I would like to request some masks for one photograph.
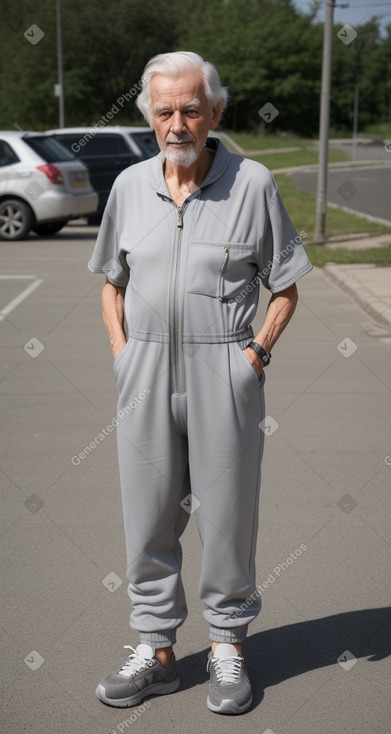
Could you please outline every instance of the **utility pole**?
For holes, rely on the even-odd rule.
[[[65,126],[64,103],[63,69],[62,50],[62,42],[61,19],[61,0],[56,0],[56,17],[57,39],[57,57],[58,79],[59,112],[59,127],[62,128]]]
[[[354,103],[353,126],[353,143],[352,160],[356,162],[357,154],[357,148],[358,126],[358,119],[359,97],[359,86],[356,82],[354,90]]]
[[[321,99],[320,112],[319,145],[319,155],[315,227],[314,236],[314,242],[319,243],[324,243],[326,236],[327,187],[329,133],[330,105],[331,72],[332,64],[332,42],[334,7],[334,0],[325,0],[325,17],[323,47]]]

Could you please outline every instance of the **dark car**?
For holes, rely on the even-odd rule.
[[[90,217],[89,221],[99,221],[104,209],[113,183],[118,174],[128,166],[156,155],[159,151],[154,131],[150,128],[142,127],[110,126],[112,127],[96,128],[79,127],[51,130],[46,133],[55,138],[87,166],[91,182],[99,197],[98,210],[97,215]]]

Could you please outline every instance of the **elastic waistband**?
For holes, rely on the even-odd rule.
[[[254,334],[251,326],[235,332],[214,334],[196,333],[189,334],[185,333],[181,335],[181,343],[193,343],[216,344],[234,342],[239,342],[248,339],[252,339]],[[128,331],[129,337],[138,340],[150,342],[170,343],[170,334],[166,333],[147,332],[136,329],[132,327],[128,327]]]

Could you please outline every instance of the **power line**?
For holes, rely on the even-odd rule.
[[[356,5],[351,5],[350,3],[345,6],[347,8],[362,8],[373,7],[375,10],[379,5],[379,3],[375,4],[377,5],[368,4]],[[382,3],[381,6],[382,8],[391,6],[391,3]]]

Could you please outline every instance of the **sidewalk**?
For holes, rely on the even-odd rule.
[[[339,285],[344,292],[348,294],[368,313],[381,325],[391,330],[391,265],[361,264],[341,265],[329,263],[324,269],[324,273],[332,280]],[[334,246],[357,249],[369,247],[383,246],[391,244],[391,235],[385,235],[376,239],[376,244],[373,238],[349,241]]]

